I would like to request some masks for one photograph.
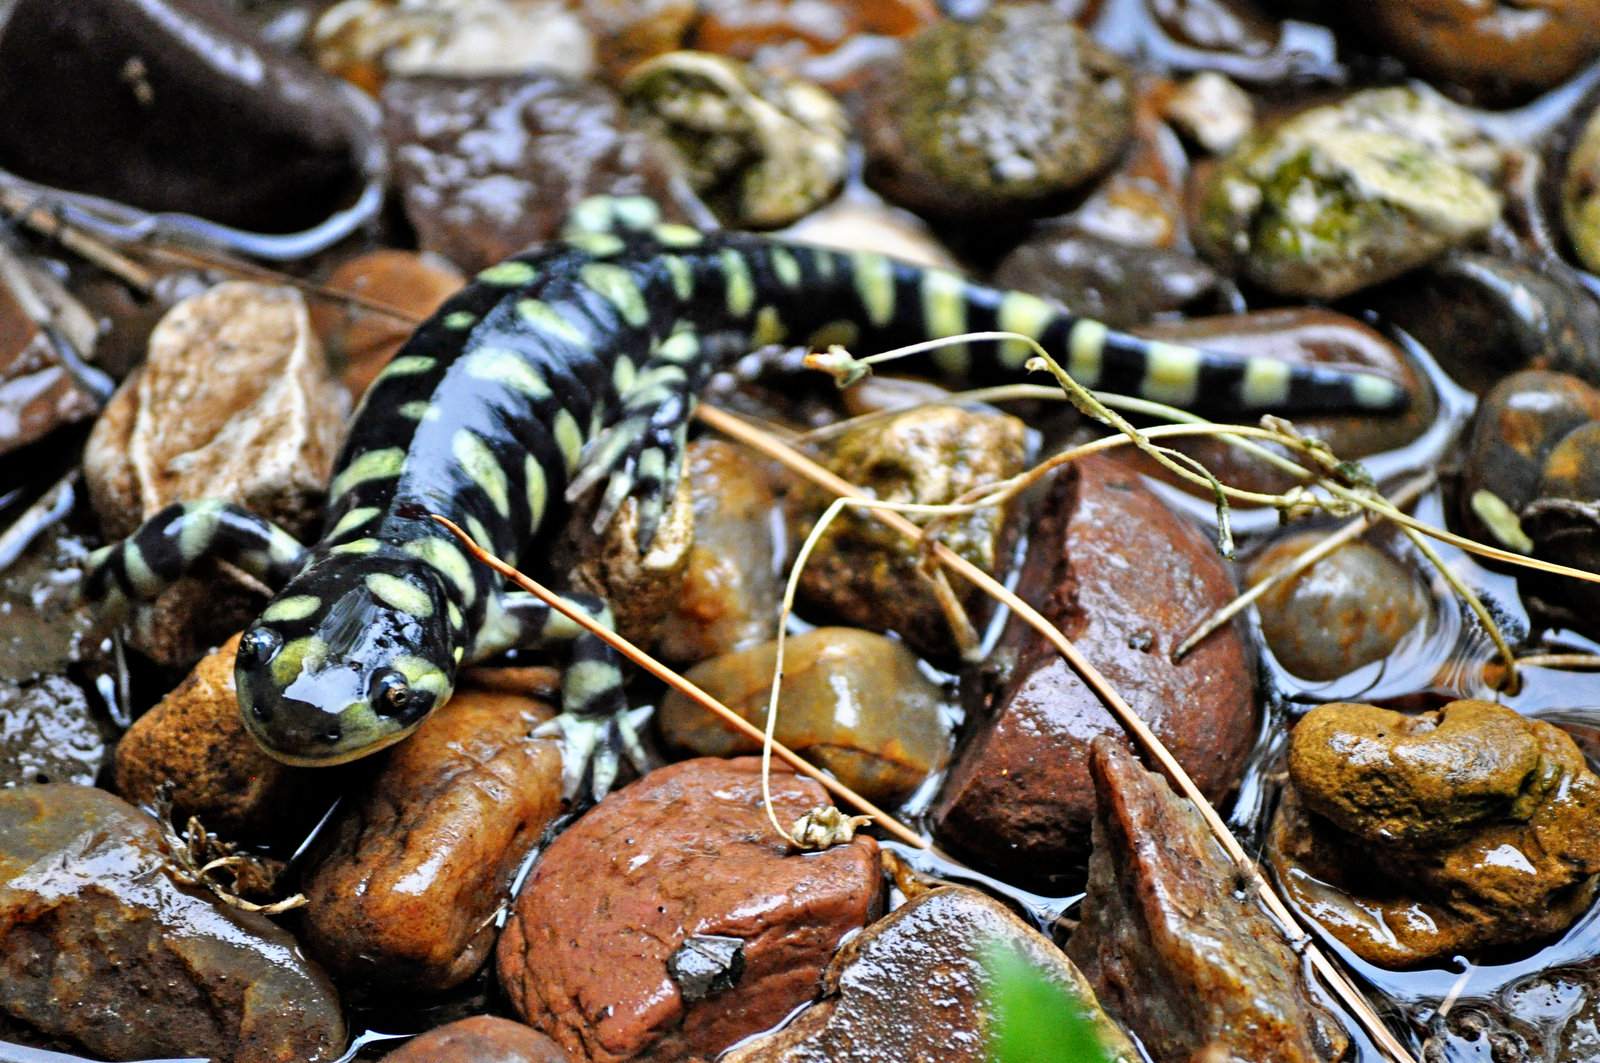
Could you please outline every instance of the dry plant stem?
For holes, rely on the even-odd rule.
[[[1179,661],[1203,640],[1272,588],[1300,574],[1344,545],[1358,538],[1376,525],[1376,517],[1365,513],[1346,524],[1295,557],[1290,564],[1274,572],[1235,598],[1232,602],[1215,612],[1173,651],[1172,660]],[[1431,472],[1407,482],[1390,497],[1396,505],[1407,505],[1435,484],[1438,477]]]
[[[702,706],[751,739],[764,742],[764,733],[698,687],[629,642],[569,605],[559,596],[479,546],[464,530],[442,515],[430,514],[433,519],[454,534],[473,556],[528,592],[533,594],[561,614],[599,637],[639,666]],[[927,842],[873,803],[812,765],[780,743],[773,743],[773,752],[796,770],[872,817],[877,825],[904,843],[920,849],[928,848]]]
[[[154,280],[152,275],[130,259],[66,222],[41,202],[15,189],[0,189],[0,210],[35,232],[58,243],[97,267],[114,276],[144,296],[153,292]]]
[[[1172,754],[1112,686],[1054,625],[983,571],[937,542],[932,548],[939,560],[1003,603],[1047,638],[1119,719],[1182,794],[1195,806],[1218,842],[1256,890],[1270,913],[1287,932],[1298,931],[1299,937],[1291,943],[1304,954],[1325,983],[1351,1011],[1381,1049],[1398,1063],[1416,1063],[1407,1050],[1397,1041],[1346,975],[1318,948],[1217,813]],[[727,413],[702,405],[696,413],[709,426],[753,447],[838,494],[862,499],[860,490],[799,453],[754,430]],[[874,515],[903,534],[916,538],[922,531],[897,513],[879,510]]]
[[[1578,653],[1580,654],[1534,654],[1518,658],[1518,664],[1525,667],[1560,668],[1591,670],[1600,670],[1600,655]]]

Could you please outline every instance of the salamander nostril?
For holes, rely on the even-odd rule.
[[[397,670],[387,669],[374,674],[371,686],[371,700],[374,710],[381,715],[390,716],[403,714],[412,701],[412,693],[408,682]]]

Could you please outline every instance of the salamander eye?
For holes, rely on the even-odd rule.
[[[409,684],[402,674],[391,668],[375,674],[372,680],[370,695],[374,709],[382,715],[398,715],[404,712],[412,700],[412,692]]]
[[[270,628],[259,627],[249,630],[241,637],[236,658],[243,663],[263,663],[271,659],[283,645],[282,635]]]

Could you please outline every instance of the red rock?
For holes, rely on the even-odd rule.
[[[416,1037],[400,1048],[382,1057],[381,1063],[570,1063],[571,1056],[545,1035],[522,1024],[492,1016],[480,1015],[450,1023]]]
[[[607,798],[552,843],[519,897],[497,948],[500,980],[522,1018],[553,1037],[579,1060],[608,1063],[632,1060],[660,1063],[714,1055],[742,1038],[768,1028],[818,993],[820,979],[843,935],[872,921],[882,904],[876,842],[865,836],[815,856],[793,854],[761,810],[760,760],[702,758],[664,767]],[[668,960],[690,935],[725,935],[743,939],[744,973],[735,986],[688,1003],[668,969]],[[797,816],[828,801],[821,786],[775,770],[771,793],[778,821],[787,827]]]
[[[1075,463],[1056,480],[1034,528],[1018,592],[1061,629],[1146,721],[1210,797],[1219,798],[1234,785],[1256,732],[1251,669],[1244,642],[1232,627],[1218,631],[1175,665],[1170,652],[1198,623],[1234,596],[1234,587],[1213,545],[1189,522],[1166,509],[1128,468],[1109,458],[1094,457]],[[958,756],[932,815],[937,833],[952,848],[995,868],[1035,878],[1073,873],[1087,853],[1094,800],[1089,771],[1089,745],[1100,734],[1128,744],[1118,721],[1042,636],[1013,619],[1000,648],[1017,663],[993,704],[993,713]]]

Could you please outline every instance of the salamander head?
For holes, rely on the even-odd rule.
[[[456,612],[436,571],[415,559],[386,549],[365,557],[335,556],[321,559],[292,580],[242,635],[235,667],[236,686],[245,727],[265,750],[279,760],[302,766],[332,765],[359,758],[404,738],[451,695],[456,665]]]

